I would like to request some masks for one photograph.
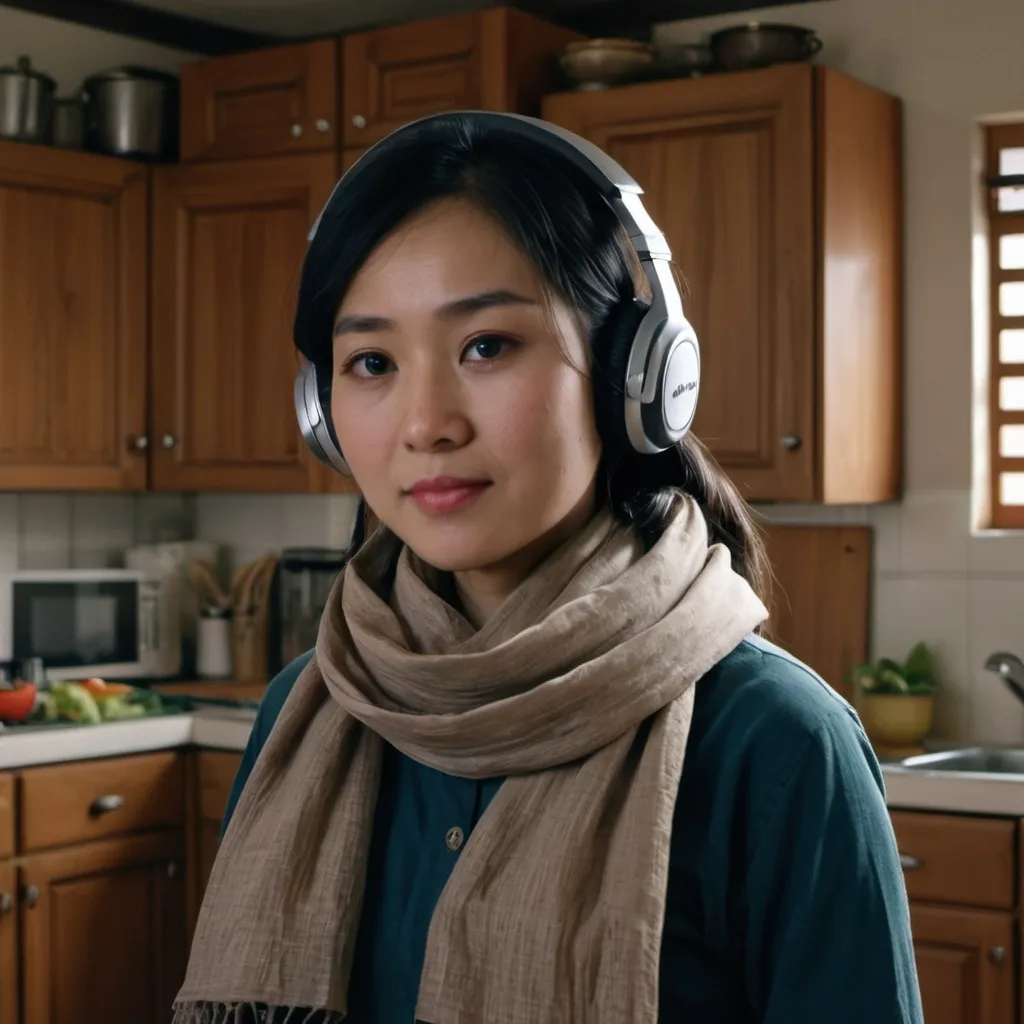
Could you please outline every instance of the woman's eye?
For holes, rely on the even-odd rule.
[[[499,335],[486,335],[474,339],[467,347],[464,352],[464,358],[470,361],[488,361],[496,359],[505,352],[512,343],[510,339]]]
[[[393,364],[389,358],[379,352],[362,353],[349,361],[346,367],[347,371],[356,376],[365,377],[376,377],[385,375],[393,370]]]

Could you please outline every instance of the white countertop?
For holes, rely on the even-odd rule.
[[[189,713],[86,726],[48,726],[13,728],[0,732],[0,771],[37,765],[156,751],[193,745],[205,748],[240,751],[245,748],[256,712],[234,709],[206,709]]]
[[[902,768],[893,764],[882,764],[887,806],[894,808],[1000,815],[1024,816],[1024,776]]]

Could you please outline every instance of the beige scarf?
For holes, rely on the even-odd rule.
[[[431,1024],[656,1024],[659,964],[673,814],[693,707],[695,683],[767,617],[762,603],[731,566],[726,548],[710,544],[696,503],[685,497],[661,538],[646,552],[637,535],[604,511],[542,563],[479,631],[434,591],[429,570],[387,530],[377,531],[338,580],[323,617],[315,655],[297,681],[253,769],[220,848],[203,901],[185,983],[178,997],[175,1024],[243,1020],[256,1005],[268,1008],[267,1021],[340,1020],[345,1013],[384,743],[443,772],[468,778],[507,777],[466,842],[431,919],[416,1016]],[[637,743],[638,726],[650,719],[649,733]]]

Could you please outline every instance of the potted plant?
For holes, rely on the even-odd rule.
[[[867,732],[881,754],[894,757],[902,757],[922,752],[922,742],[932,727],[934,712],[934,693],[937,687],[937,677],[932,653],[924,642],[918,642],[910,651],[902,664],[886,656],[858,666],[850,674],[859,692],[858,709]]]

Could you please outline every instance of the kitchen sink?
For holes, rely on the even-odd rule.
[[[909,757],[897,762],[898,766],[905,769],[950,772],[1024,776],[1024,749],[1006,748],[988,748],[980,746],[954,749]]]

